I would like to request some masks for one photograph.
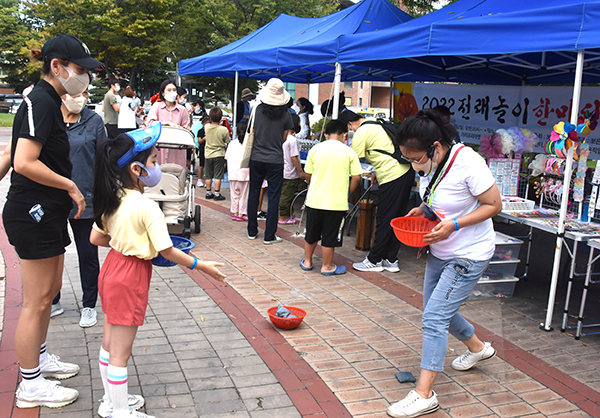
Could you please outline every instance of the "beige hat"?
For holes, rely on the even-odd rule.
[[[283,83],[280,79],[276,78],[271,78],[268,82],[266,86],[260,91],[258,97],[261,102],[269,105],[276,106],[282,106],[288,104],[291,96],[285,89]]]
[[[241,99],[243,99],[250,96],[255,97],[255,94],[248,88],[244,88],[241,93]]]

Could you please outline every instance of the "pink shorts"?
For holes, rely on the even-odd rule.
[[[143,325],[147,306],[149,289],[152,272],[152,265],[150,260],[144,260],[134,256],[126,256],[111,248],[102,266],[98,280],[98,287],[104,313],[109,324],[131,326],[139,326]]]

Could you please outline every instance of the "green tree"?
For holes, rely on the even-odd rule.
[[[40,78],[39,70],[41,67],[41,63],[29,61],[30,49],[42,47],[42,35],[35,29],[27,18],[19,12],[19,0],[0,0],[0,44],[0,67],[7,72],[6,82],[17,92],[21,92],[27,85],[29,80],[36,82]]]

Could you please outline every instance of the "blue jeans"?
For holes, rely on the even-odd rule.
[[[283,170],[284,164],[278,164],[261,162],[250,160],[250,174],[248,204],[247,211],[248,223],[247,230],[249,236],[256,236],[258,232],[257,212],[262,182],[266,178],[268,185],[268,206],[264,240],[269,241],[274,240],[277,231],[279,215],[279,205],[283,180]]]
[[[466,300],[489,264],[489,260],[478,261],[461,258],[446,260],[441,260],[429,254],[427,261],[424,282],[423,300],[424,308],[422,323],[423,333],[423,342],[421,368],[437,372],[443,372],[445,359],[448,347],[448,332],[461,341],[469,340],[474,334],[474,327],[458,313],[459,308]]]

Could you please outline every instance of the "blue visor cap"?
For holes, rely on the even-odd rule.
[[[161,123],[157,123],[146,128],[138,129],[127,132],[126,135],[132,139],[134,143],[133,147],[124,154],[117,162],[118,166],[122,168],[132,161],[139,153],[150,148],[156,144],[161,134]]]

